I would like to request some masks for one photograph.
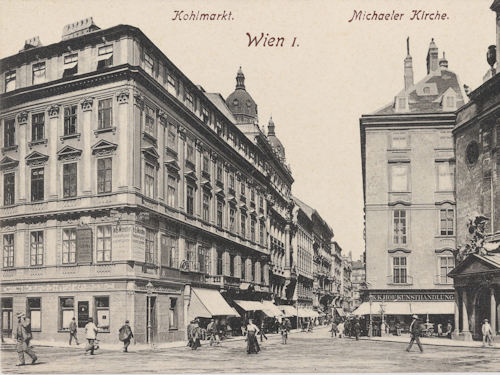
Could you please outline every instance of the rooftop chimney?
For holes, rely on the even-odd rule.
[[[409,36],[407,39],[407,55],[404,61],[404,86],[405,90],[406,90],[414,84],[413,70],[412,65],[412,58],[410,54],[409,41]]]
[[[432,38],[431,43],[430,42],[427,58],[427,74],[429,74],[438,70],[438,49],[434,41],[434,38]]]
[[[448,69],[448,61],[445,57],[445,53],[443,50],[443,56],[439,61],[439,67]]]
[[[40,40],[39,36],[36,36],[26,40],[23,49],[20,51],[22,51],[38,47],[40,47],[42,44]]]
[[[65,40],[80,36],[81,35],[95,31],[100,29],[94,22],[92,17],[89,17],[82,20],[66,25],[63,29],[62,36],[62,40]]]

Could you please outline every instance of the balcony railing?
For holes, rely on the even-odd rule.
[[[206,281],[207,279],[207,283],[218,285],[222,287],[239,287],[241,282],[239,277],[230,276],[224,275],[210,275],[212,276],[207,276]]]
[[[388,276],[387,277],[387,284],[392,285],[411,285],[413,284],[413,280],[412,276],[407,275],[405,276],[398,276],[390,275]]]

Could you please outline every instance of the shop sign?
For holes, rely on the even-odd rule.
[[[454,293],[382,293],[374,293],[369,295],[373,301],[454,301]]]
[[[93,247],[92,234],[92,229],[87,226],[77,227],[76,234],[77,258],[77,263],[92,263],[92,251]]]

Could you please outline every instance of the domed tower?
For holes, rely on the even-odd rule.
[[[277,154],[281,161],[285,162],[285,149],[278,137],[276,136],[275,129],[275,125],[273,120],[271,116],[268,123],[268,130],[267,137],[269,142],[272,147],[272,148]]]
[[[235,91],[228,96],[226,100],[226,104],[234,116],[238,124],[258,124],[257,105],[245,88],[245,77],[240,66],[237,73],[236,80],[236,86]]]

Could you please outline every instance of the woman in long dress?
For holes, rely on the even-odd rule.
[[[248,323],[246,331],[247,331],[247,354],[253,354],[251,353],[257,354],[260,350],[260,348],[257,339],[257,335],[259,332],[259,328],[254,324],[252,319],[249,319],[249,323]]]

